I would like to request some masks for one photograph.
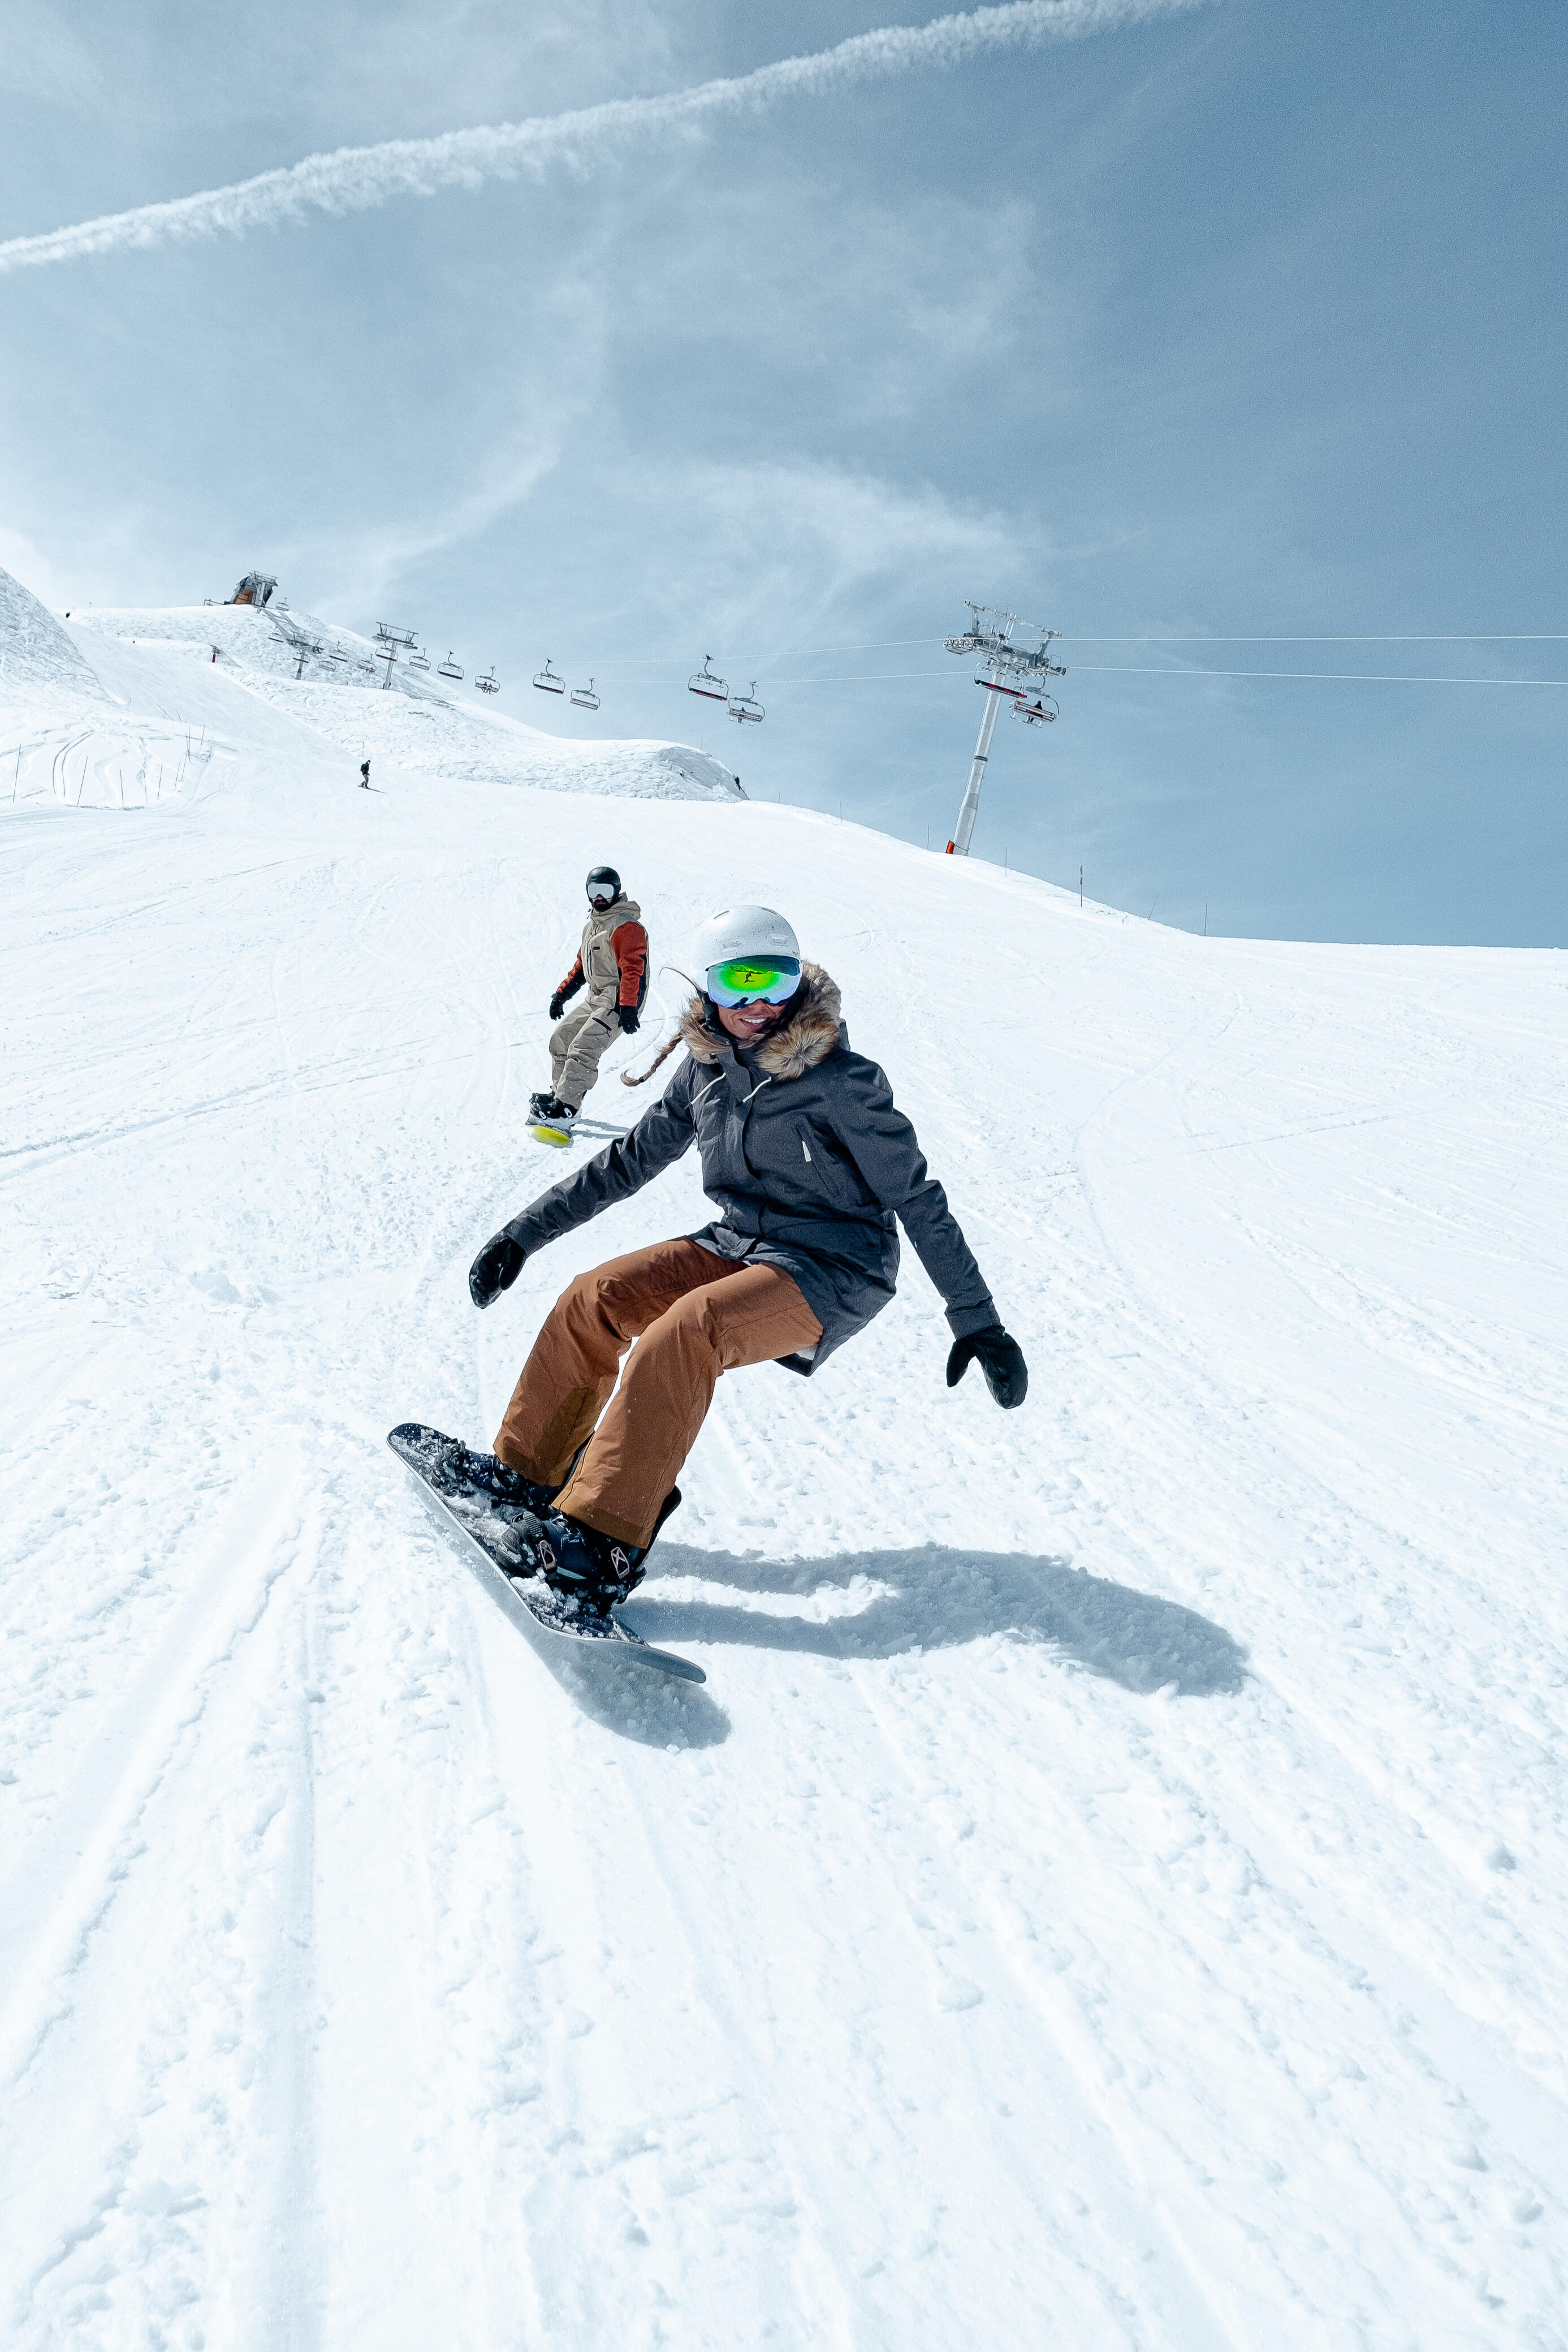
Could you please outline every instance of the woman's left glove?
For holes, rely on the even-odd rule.
[[[946,1370],[947,1387],[956,1386],[971,1360],[978,1357],[992,1397],[1004,1409],[1013,1409],[1023,1402],[1028,1390],[1028,1370],[1020,1348],[998,1323],[956,1340],[950,1350]]]
[[[618,1005],[617,1012],[620,1024],[624,1034],[634,1034],[640,1026],[640,1014],[634,1005]]]
[[[476,1306],[483,1310],[515,1281],[525,1262],[526,1254],[518,1243],[504,1231],[488,1241],[475,1260],[469,1273],[469,1291]]]

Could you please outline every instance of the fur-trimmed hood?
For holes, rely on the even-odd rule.
[[[827,1058],[840,1042],[841,1020],[840,988],[821,966],[804,961],[800,988],[791,1002],[788,1018],[748,1054],[750,1066],[768,1077],[779,1081],[794,1080]],[[735,1042],[709,1024],[709,1000],[698,995],[688,1002],[681,1018],[679,1038],[697,1061],[713,1066],[723,1049],[734,1049]]]

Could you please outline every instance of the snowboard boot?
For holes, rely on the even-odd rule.
[[[529,1125],[541,1139],[563,1142],[569,1141],[579,1112],[550,1093],[533,1098],[530,1108]]]
[[[627,1546],[555,1509],[536,1516],[530,1547],[539,1573],[553,1591],[603,1615],[627,1599],[643,1579],[645,1559],[665,1521],[682,1499],[678,1486],[665,1498],[648,1545],[641,1548]]]

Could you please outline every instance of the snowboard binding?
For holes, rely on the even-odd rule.
[[[531,1573],[538,1576],[560,1597],[603,1616],[624,1601],[643,1580],[645,1560],[662,1527],[682,1499],[678,1486],[666,1496],[646,1547],[627,1546],[558,1510],[520,1514],[513,1524],[512,1533]]]

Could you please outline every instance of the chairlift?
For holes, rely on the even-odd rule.
[[[724,702],[728,701],[728,689],[726,681],[714,674],[711,668],[711,656],[705,654],[705,663],[702,670],[693,676],[688,682],[688,690],[704,698]]]
[[[364,674],[373,676],[377,662],[370,658],[360,658],[357,663],[358,669]]]
[[[492,695],[499,691],[499,686],[492,667],[488,673],[477,675],[475,682],[481,692],[486,695]]]
[[[408,661],[410,667],[419,670],[428,672],[431,667],[427,655],[422,651],[417,649],[409,653]]]
[[[601,701],[594,689],[594,681],[591,676],[586,686],[574,688],[570,698],[573,706],[589,709],[598,710]]]
[[[1033,702],[1024,699],[1016,700],[1011,704],[1012,715],[1029,724],[1055,721],[1059,715],[1059,708],[1053,697],[1040,694]]]
[[[331,661],[337,663],[346,663],[350,658],[347,651],[340,646],[334,646],[329,657]]]
[[[545,692],[559,695],[566,692],[565,679],[554,671],[548,656],[543,669],[533,677],[532,683],[535,688]]]
[[[752,679],[748,694],[732,696],[727,702],[727,714],[737,721],[760,723],[765,716],[765,709],[756,698],[756,680]]]
[[[1014,682],[1009,674],[999,677],[983,669],[977,669],[974,683],[988,691],[997,692],[1016,701],[1025,697],[1026,689],[1021,684]]]
[[[444,663],[437,667],[437,675],[444,678],[455,681],[461,681],[465,675],[462,667],[456,664],[450,649]]]

